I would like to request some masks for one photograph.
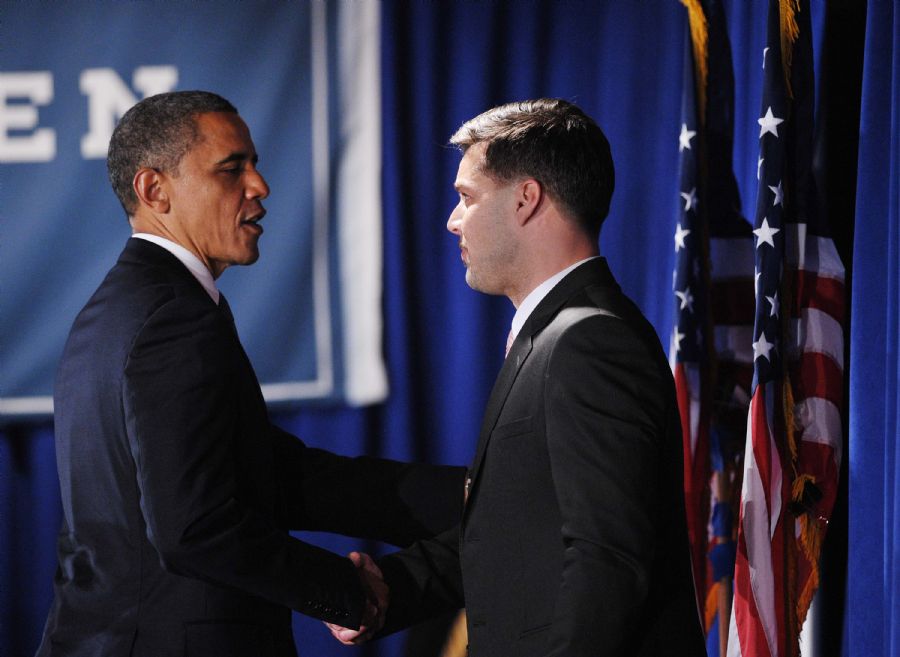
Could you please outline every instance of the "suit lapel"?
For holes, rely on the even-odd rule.
[[[485,411],[476,452],[471,469],[471,475],[473,486],[491,434],[495,426],[510,390],[521,368],[531,351],[532,347],[531,336],[520,333],[511,348],[505,360],[492,389]]]
[[[518,374],[532,350],[534,336],[544,329],[558,312],[572,297],[589,285],[611,286],[618,289],[604,258],[596,258],[585,263],[575,269],[556,285],[538,305],[528,318],[513,344],[497,377],[487,404],[474,459],[470,469],[471,485],[473,493],[477,483],[477,478],[490,439],[504,405]]]

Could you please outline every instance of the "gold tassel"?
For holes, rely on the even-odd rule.
[[[701,125],[705,125],[706,95],[708,72],[708,27],[706,18],[699,0],[681,0],[682,4],[687,8],[693,49],[696,79],[698,112]]]
[[[792,499],[796,502],[802,501],[802,495],[804,491],[806,483],[809,482],[815,483],[815,478],[811,475],[807,474],[797,475],[792,484]]]
[[[780,23],[782,62],[785,83],[788,97],[793,99],[791,80],[791,70],[794,44],[799,35],[799,27],[795,15],[800,11],[799,0],[780,0]]]
[[[800,524],[800,533],[798,541],[804,555],[811,567],[811,574],[797,601],[797,609],[798,623],[801,628],[808,609],[819,583],[819,559],[824,538],[824,527],[815,513],[807,512],[796,519]],[[792,497],[795,502],[801,501],[807,481],[815,484],[815,478],[808,474],[801,474],[794,480],[792,488]]]
[[[796,602],[796,612],[798,627],[802,627],[814,595],[819,585],[819,562],[818,557],[820,553],[823,537],[823,533],[820,525],[816,519],[807,514],[800,518],[801,526],[801,545],[811,565],[811,573],[805,585]]]
[[[798,516],[801,526],[799,542],[805,556],[815,569],[823,540],[823,532],[818,518],[814,509],[807,509],[804,513]],[[807,483],[816,484],[815,476],[808,474],[798,474],[792,484],[792,499],[795,503],[802,504],[805,490]]]

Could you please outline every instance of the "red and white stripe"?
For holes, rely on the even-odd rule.
[[[757,388],[751,401],[747,429],[744,470],[741,498],[740,525],[736,558],[733,611],[729,630],[728,657],[775,657],[781,654],[777,648],[783,643],[780,625],[783,595],[779,595],[783,580],[783,540],[778,526],[782,520],[784,481],[781,457],[767,418],[766,403],[779,394],[774,385]]]
[[[790,459],[788,447],[777,443],[785,428],[771,426],[770,419],[780,414],[766,410],[766,405],[782,404],[782,382],[773,382],[754,390],[748,420],[733,607],[728,646],[728,657],[788,657],[793,650],[786,649],[786,619],[793,610],[785,610],[785,586],[792,587],[791,600],[795,600],[814,584],[816,554],[808,554],[800,544],[801,525],[786,509],[791,497],[790,470],[782,459]],[[786,245],[787,281],[794,281],[790,333],[784,341],[794,399],[794,418],[798,451],[796,465],[798,475],[811,475],[823,495],[810,521],[824,523],[830,515],[836,494],[842,442],[841,406],[843,369],[844,270],[831,239],[807,234],[806,225],[789,224]],[[789,581],[785,568],[785,548],[795,551],[795,578]],[[806,608],[797,609],[797,629],[804,620]],[[793,540],[785,541],[785,530]]]

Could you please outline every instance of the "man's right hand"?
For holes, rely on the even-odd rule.
[[[348,556],[356,567],[366,599],[366,605],[359,630],[350,629],[330,623],[325,624],[337,640],[346,645],[358,645],[368,640],[379,630],[384,626],[389,600],[389,589],[383,579],[382,572],[368,554],[356,552],[351,552]]]

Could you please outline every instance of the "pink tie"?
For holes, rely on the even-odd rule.
[[[514,341],[515,335],[511,329],[508,334],[505,349],[505,357],[507,356]]]

